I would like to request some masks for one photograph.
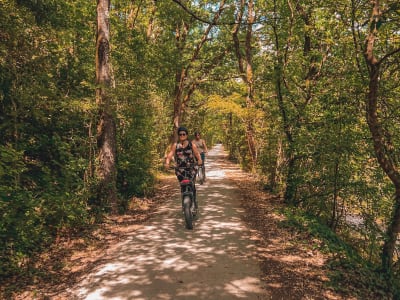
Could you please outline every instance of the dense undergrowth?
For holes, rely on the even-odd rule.
[[[351,241],[344,241],[340,236],[325,225],[317,218],[305,213],[303,214],[288,208],[281,210],[282,214],[286,216],[286,220],[281,222],[281,226],[291,228],[300,232],[305,236],[310,236],[315,238],[321,242],[312,245],[329,256],[328,264],[329,268],[328,274],[330,279],[329,286],[339,292],[355,295],[361,299],[365,299],[366,294],[374,299],[400,299],[400,284],[399,278],[396,273],[391,274],[387,274],[382,271],[378,262],[372,262],[359,254],[361,251],[351,244]]]

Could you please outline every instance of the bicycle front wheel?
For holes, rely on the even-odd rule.
[[[188,229],[193,229],[193,216],[191,211],[191,207],[192,201],[190,197],[191,196],[184,196],[183,201],[183,208],[185,220],[187,230]]]
[[[199,166],[198,173],[198,180],[200,185],[202,185],[204,182],[204,173],[203,168],[205,168],[201,166],[200,168]]]

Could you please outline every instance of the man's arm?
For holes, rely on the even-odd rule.
[[[206,153],[208,153],[208,149],[206,145],[204,138],[203,141],[203,145]]]

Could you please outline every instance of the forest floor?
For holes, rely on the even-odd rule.
[[[148,199],[134,199],[128,214],[109,218],[94,231],[82,232],[80,236],[61,240],[38,259],[37,269],[44,270],[28,283],[23,279],[15,280],[7,298],[14,299],[141,299],[286,299],[360,299],[348,295],[341,295],[330,288],[327,263],[330,257],[318,250],[319,240],[282,225],[286,219],[280,212],[284,205],[280,199],[262,190],[256,178],[239,170],[238,166],[228,161],[222,145],[217,145],[210,152],[206,162],[208,175],[206,183],[198,188],[200,214],[193,231],[185,230],[180,209],[179,192],[175,176],[171,174],[161,177],[158,185],[156,196]]]

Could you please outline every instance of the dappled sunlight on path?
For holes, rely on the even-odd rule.
[[[154,217],[141,227],[133,232],[131,237],[116,247],[113,254],[115,258],[97,269],[70,292],[74,294],[76,299],[175,299],[267,299],[260,280],[260,271],[255,254],[255,246],[250,239],[249,232],[240,219],[244,211],[240,206],[238,189],[225,178],[225,174],[228,170],[222,164],[225,154],[221,145],[217,145],[211,150],[206,162],[207,182],[203,185],[198,185],[199,214],[196,220],[194,230],[185,230],[178,188],[176,194],[159,209]]]

